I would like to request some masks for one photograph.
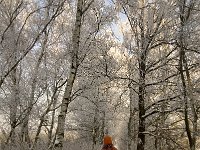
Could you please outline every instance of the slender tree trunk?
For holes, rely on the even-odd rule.
[[[183,62],[185,66],[186,74],[188,86],[188,96],[190,100],[191,107],[192,113],[192,118],[193,116],[192,121],[193,129],[192,138],[193,142],[191,143],[193,143],[191,147],[191,150],[195,150],[196,148],[196,134],[198,131],[198,127],[197,120],[198,122],[198,117],[195,105],[195,102],[193,94],[193,87],[192,85],[189,71],[186,58],[186,54],[185,53],[183,60]]]
[[[48,134],[48,145],[49,147],[52,141],[53,129],[54,128],[55,116],[56,109],[54,109],[56,106],[59,93],[60,92],[56,93],[54,97],[52,98],[54,99],[53,102],[53,109],[55,110],[52,111],[51,120],[50,128]]]
[[[9,137],[7,140],[7,142],[11,141],[11,145],[15,145],[16,143],[17,138],[15,129],[17,124],[17,116],[19,101],[20,100],[19,95],[19,73],[17,68],[14,68],[11,73],[10,75],[11,81],[11,100],[9,105],[10,107],[10,121],[11,129]],[[15,34],[15,29],[14,25],[12,25],[10,31],[13,36],[11,40],[11,53],[12,51],[11,60],[11,65],[15,64],[17,60],[18,56],[17,44],[14,36]]]
[[[47,109],[43,114],[40,119],[40,121],[36,134],[33,144],[30,150],[33,150],[35,147],[39,139],[39,137],[43,124],[45,121],[45,117],[46,115],[49,111],[50,107],[47,108]]]
[[[145,67],[146,69],[145,60],[146,62],[145,58],[145,56],[146,58],[145,53],[142,53],[140,62],[139,63],[139,70],[140,74],[139,72],[140,77],[139,84],[139,99],[138,103],[139,109],[139,124],[138,137],[137,150],[144,150],[145,140],[145,133],[144,135],[145,129],[145,117],[144,119],[145,112]]]
[[[93,130],[92,137],[93,141],[92,146],[92,150],[94,150],[96,145],[97,145],[99,136],[99,130],[100,126],[99,121],[100,117],[99,119],[99,114],[98,101],[97,102],[97,107],[95,109],[95,113],[93,123]]]
[[[56,150],[62,150],[63,148],[64,137],[65,125],[65,121],[66,115],[68,108],[68,106],[70,102],[70,98],[73,86],[78,68],[78,54],[79,48],[80,38],[81,22],[83,13],[82,12],[83,4],[83,0],[78,0],[77,7],[76,17],[75,26],[73,33],[72,42],[73,42],[72,61],[70,69],[68,81],[66,86],[65,91],[62,102],[61,106],[61,110],[59,115],[58,118],[58,123],[57,127],[56,136],[55,146]]]
[[[19,93],[18,88],[19,90],[18,84],[17,73],[17,69],[14,69],[11,74],[12,82],[12,99],[10,105],[10,121],[11,127],[10,138],[10,142],[13,144],[17,143],[16,142],[16,134],[15,130],[17,122],[17,109],[19,102]]]
[[[28,107],[27,112],[27,113],[23,122],[21,132],[21,138],[22,142],[25,142],[30,143],[29,132],[28,127],[29,123],[29,119],[31,112],[32,108],[33,108],[35,92],[37,82],[37,78],[39,70],[39,67],[42,61],[42,59],[44,55],[46,47],[48,37],[47,32],[45,32],[45,36],[42,47],[42,50],[35,67],[34,70],[33,76],[32,79],[31,87],[31,91],[27,107]]]
[[[141,0],[141,16],[140,20],[141,24],[140,23],[141,39],[141,51],[139,57],[138,64],[139,62],[139,85],[138,90],[139,88],[138,95],[138,99],[139,117],[138,135],[137,148],[137,150],[144,150],[145,142],[145,117],[144,119],[145,111],[145,85],[146,67],[146,62],[147,52],[148,48],[145,43],[147,43],[147,38],[145,37],[144,20],[144,8],[145,0]]]
[[[92,150],[94,150],[97,143],[98,133],[98,128],[97,123],[98,125],[96,116],[94,116],[94,122],[93,123],[94,127],[93,125],[92,139]]]
[[[181,77],[182,84],[183,88],[183,97],[185,106],[184,110],[185,120],[185,126],[188,139],[190,148],[190,150],[195,150],[196,141],[196,137],[195,133],[197,132],[197,122],[198,118],[196,112],[194,104],[194,99],[193,101],[192,93],[188,93],[193,91],[189,88],[193,88],[191,87],[187,88],[186,80],[183,71],[183,64],[187,64],[188,63],[184,61],[185,53],[183,48],[181,46],[180,50],[179,67],[180,67],[179,69]],[[188,98],[190,98],[191,104],[192,113],[193,117],[193,135],[192,133],[189,121],[189,113],[188,115],[189,109],[188,110],[189,105],[188,102]],[[189,80],[189,84],[191,84],[190,82],[189,71],[187,70],[188,68],[186,67],[186,76],[187,76]],[[189,89],[188,91],[186,90]]]
[[[47,33],[48,28],[45,28],[44,33],[44,39],[42,43],[42,48],[41,53],[39,57],[35,67],[34,70],[32,78],[31,87],[31,91],[27,106],[28,108],[28,110],[22,125],[21,134],[21,141],[24,142],[30,143],[29,132],[28,125],[29,127],[29,119],[33,105],[34,101],[35,91],[37,82],[37,78],[39,70],[40,65],[41,63],[46,50],[46,46],[48,41],[48,31]],[[50,4],[47,8],[45,16],[48,21],[49,17]],[[50,1],[49,3],[51,3]]]
[[[23,123],[21,129],[21,141],[23,142],[30,143],[29,133],[28,124],[29,119],[29,115],[25,116],[25,119],[23,121]]]
[[[184,115],[185,119],[184,117],[186,132],[187,134],[190,147],[190,149],[193,145],[193,142],[191,133],[189,121],[188,110],[188,103],[187,94],[186,87],[186,83],[183,71],[183,67],[182,63],[183,57],[183,52],[184,51],[180,50],[180,56],[179,65],[179,69],[181,77],[182,84],[183,88],[183,92],[184,108]]]
[[[163,128],[167,128],[166,125],[165,120],[166,122],[166,115],[165,111],[167,107],[167,101],[165,101],[161,103],[161,112],[162,112],[160,117],[162,118],[156,123],[157,125],[157,132],[156,136],[157,134],[156,140],[155,140],[157,145],[155,146],[157,150],[165,150],[166,148],[166,139],[164,137],[165,134]],[[160,88],[161,88],[162,91],[159,93],[161,93],[160,98],[162,99],[166,99],[168,97],[167,92],[167,88],[168,84],[166,80],[165,82],[164,79],[165,79],[169,76],[167,64],[167,51],[165,50],[161,50],[160,53],[160,58],[165,58],[162,61],[163,66],[164,66],[161,72],[162,76],[162,80],[164,81]]]
[[[139,59],[139,93],[138,97],[139,97],[138,103],[139,111],[139,122],[138,137],[137,150],[144,150],[145,140],[145,133],[144,135],[145,129],[145,117],[144,119],[145,111],[145,78],[146,72],[145,74],[146,68],[146,61],[147,49],[142,49],[141,55]],[[144,39],[144,36],[141,38]],[[143,46],[142,46],[143,48],[145,47]]]
[[[180,28],[179,45],[180,49],[179,54],[179,68],[182,84],[183,90],[183,98],[185,106],[184,110],[185,120],[185,126],[188,139],[189,143],[190,150],[195,150],[196,143],[196,139],[197,125],[198,116],[197,116],[194,103],[194,99],[192,93],[192,87],[189,70],[187,64],[186,56],[185,51],[185,41],[184,30],[185,26],[187,23],[191,14],[192,9],[194,6],[194,1],[190,1],[187,7],[186,0],[180,0],[179,2],[180,20]],[[192,119],[193,127],[192,130],[190,126],[189,115],[189,107],[191,107],[192,113]],[[186,79],[183,70],[185,69],[186,71]],[[190,104],[192,105],[189,105],[189,101],[190,99]]]
[[[136,121],[135,114],[135,102],[136,104],[135,100],[136,102],[134,95],[135,92],[134,91],[132,88],[134,88],[130,85],[132,84],[129,85],[129,89],[130,95],[129,93],[130,101],[130,113],[128,125],[128,150],[134,150],[135,148],[136,147],[132,144],[135,142],[135,119]]]
[[[102,114],[101,118],[101,122],[99,132],[99,143],[100,145],[103,144],[104,131],[105,127],[105,111],[103,111]]]
[[[190,147],[191,150],[193,149],[191,149],[193,146],[193,141],[191,132],[190,127],[189,119],[188,110],[189,112],[188,107],[188,102],[187,93],[186,82],[183,70],[183,61],[184,55],[183,42],[182,44],[183,40],[183,36],[181,32],[180,40],[180,44],[181,48],[180,46],[179,59],[179,69],[182,83],[183,93],[182,91],[184,103],[184,115],[185,119],[184,117],[186,131]]]
[[[134,148],[133,149],[134,135],[134,113],[131,113],[129,118],[128,127],[128,150],[133,150]]]
[[[42,129],[42,127],[44,124],[46,115],[51,111],[51,107],[53,110],[54,111],[55,111],[55,107],[57,100],[58,96],[57,91],[59,94],[58,89],[58,87],[55,87],[53,93],[52,98],[51,96],[51,100],[47,107],[47,108],[44,112],[40,118],[40,122],[38,127],[34,141],[32,146],[31,149],[32,150],[34,149],[39,139],[39,136]],[[52,129],[50,129],[52,134],[53,127],[53,123],[51,126]],[[49,145],[51,143],[48,143],[48,147]],[[55,119],[53,118],[52,118],[53,120]],[[53,109],[52,107],[53,104]],[[49,137],[49,135],[47,136]],[[47,139],[49,140],[51,139]]]

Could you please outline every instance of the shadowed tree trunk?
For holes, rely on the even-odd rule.
[[[144,19],[144,0],[142,0],[141,3],[141,8],[142,6],[141,12],[141,16],[140,20],[141,24],[140,23],[141,45],[141,49],[140,51],[138,63],[139,63],[139,85],[138,90],[139,88],[138,95],[138,100],[139,118],[138,136],[137,146],[137,150],[144,150],[145,142],[145,133],[144,135],[145,129],[145,117],[144,119],[145,111],[145,84],[146,70],[146,66],[147,50],[148,50],[145,44],[147,39],[145,38]]]
[[[145,129],[145,117],[144,119],[145,111],[145,73],[146,63],[145,65],[146,59],[146,50],[143,50],[139,61],[140,61],[139,64],[139,77],[140,75],[139,84],[139,99],[138,103],[139,109],[139,124],[138,137],[137,150],[144,150],[145,140],[145,133],[144,135]]]
[[[189,1],[188,5],[186,1],[187,0],[179,0],[178,2],[179,6],[180,16],[179,15],[180,21],[180,25],[179,44],[178,42],[179,48],[179,70],[181,78],[182,86],[182,91],[184,103],[184,113],[185,129],[187,134],[190,150],[195,150],[196,144],[197,121],[198,119],[194,102],[193,91],[192,92],[193,87],[192,87],[190,75],[188,67],[188,63],[186,57],[185,49],[187,46],[185,34],[186,30],[185,29],[191,15],[191,13],[193,9],[195,1]],[[192,116],[192,120],[191,118],[192,123],[191,125],[190,123],[190,119],[189,112],[191,106]],[[184,72],[184,68],[185,70],[185,75]],[[192,128],[191,127],[192,124]]]

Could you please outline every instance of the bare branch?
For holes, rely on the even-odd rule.
[[[84,7],[82,11],[83,14],[87,11],[94,1],[95,0],[91,0],[87,5],[86,7],[85,5],[85,9]]]
[[[18,65],[24,58],[32,49],[35,45],[37,41],[38,41],[40,37],[43,33],[44,31],[45,33],[46,29],[51,22],[59,15],[61,14],[63,10],[62,9],[62,8],[64,4],[64,0],[62,4],[61,2],[62,5],[59,5],[56,10],[55,12],[49,20],[45,25],[43,28],[38,34],[29,46],[28,46],[23,55],[20,56],[20,57],[15,63],[5,74],[0,77],[0,87],[1,87],[4,81],[7,77]]]

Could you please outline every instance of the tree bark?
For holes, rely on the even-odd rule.
[[[140,78],[139,81],[139,99],[138,103],[139,109],[139,124],[138,137],[137,150],[144,150],[145,140],[145,133],[144,135],[145,129],[145,117],[144,119],[145,111],[145,70],[146,66],[145,63],[146,59],[145,61],[146,54],[144,53],[143,52],[140,58],[141,59],[139,63],[139,74]]]
[[[191,147],[193,146],[193,142],[191,134],[190,126],[189,122],[188,109],[188,103],[187,94],[186,87],[186,83],[183,71],[183,65],[182,63],[184,62],[182,62],[184,53],[183,50],[180,50],[179,70],[180,72],[182,84],[183,92],[182,91],[184,103],[184,118],[186,131],[190,147],[191,150],[192,150]]]
[[[136,97],[134,97],[135,93],[134,95],[135,91],[133,89],[132,85],[131,87],[131,82],[129,85],[129,90],[130,94],[129,92],[130,104],[130,113],[128,125],[128,150],[134,150],[135,148],[135,146],[133,144],[135,141],[136,136],[135,131],[135,125],[136,121],[135,112],[136,102],[137,104],[136,99]]]
[[[92,150],[94,150],[98,140],[99,126],[99,120],[98,122],[99,118],[98,115],[99,117],[99,110],[98,109],[100,108],[95,108],[95,113],[93,122],[93,126],[92,139],[93,139],[92,142]]]
[[[75,27],[73,33],[72,42],[73,42],[72,61],[70,69],[69,76],[65,90],[61,106],[61,110],[59,115],[58,118],[58,122],[56,134],[55,147],[56,150],[62,150],[63,148],[64,137],[65,125],[65,121],[66,115],[70,101],[71,101],[70,98],[72,91],[73,86],[76,76],[78,68],[78,53],[79,49],[80,37],[81,23],[83,12],[82,14],[83,6],[83,0],[78,0],[77,7],[76,16]]]
[[[52,141],[53,136],[52,136],[53,134],[53,130],[55,121],[55,117],[56,109],[54,109],[52,112],[51,118],[51,122],[50,127],[48,134],[48,146],[50,146]],[[57,107],[56,106],[58,98],[59,92],[57,92],[53,98],[53,108]]]
[[[144,7],[145,1],[143,0],[141,2],[141,16],[140,20],[141,24],[140,23],[141,39],[141,50],[138,62],[139,64],[139,85],[138,90],[139,88],[138,95],[138,99],[139,117],[138,135],[137,148],[137,150],[144,150],[145,142],[145,133],[144,135],[145,129],[145,117],[144,119],[145,111],[145,84],[146,68],[146,64],[147,52],[148,48],[146,44],[144,43],[147,43],[145,35],[144,22]]]
[[[189,20],[191,13],[192,9],[194,6],[194,1],[190,1],[190,2],[187,7],[186,4],[186,0],[181,0],[179,1],[179,5],[180,17],[179,15],[180,21],[180,27],[179,46],[179,68],[182,84],[182,88],[183,98],[185,106],[184,107],[184,118],[186,131],[189,143],[190,150],[195,150],[196,144],[196,134],[195,134],[197,131],[197,122],[198,118],[195,107],[194,102],[191,80],[189,71],[186,58],[185,49],[185,47],[184,49],[186,43],[183,42],[187,41],[185,39],[184,33],[186,32],[184,30],[185,26]],[[192,113],[192,119],[193,127],[192,130],[190,126],[189,111],[189,107],[191,107]],[[186,76],[187,77],[186,79],[183,71],[185,68]],[[189,105],[189,101],[190,99],[190,104],[192,105]]]
[[[14,68],[11,73],[10,75],[11,81],[11,100],[9,105],[10,107],[10,121],[11,129],[10,134],[7,140],[7,142],[11,141],[11,145],[15,145],[16,143],[16,133],[15,129],[18,121],[17,120],[18,107],[20,98],[19,97],[19,75],[18,68]],[[11,65],[15,64],[18,58],[18,53],[16,39],[14,37],[15,33],[15,29],[13,25],[12,25],[10,31],[13,36],[11,40],[11,45],[10,50],[11,48],[12,56]]]
[[[186,53],[183,58],[183,62],[185,66],[186,74],[188,86],[188,96],[190,100],[191,107],[192,113],[192,122],[193,128],[192,137],[192,141],[193,141],[191,146],[191,150],[195,150],[196,148],[196,134],[198,131],[198,127],[197,120],[198,122],[198,117],[195,105],[195,102],[193,94],[193,88],[190,76],[190,73],[188,67],[186,57]]]

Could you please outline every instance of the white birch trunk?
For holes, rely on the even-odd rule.
[[[72,61],[70,69],[68,81],[66,86],[65,91],[62,102],[61,106],[61,110],[59,115],[58,118],[58,123],[57,127],[56,136],[55,146],[56,150],[62,150],[63,148],[64,137],[65,125],[65,120],[68,107],[68,106],[70,102],[70,98],[71,94],[77,71],[78,67],[78,55],[80,39],[80,34],[81,24],[83,5],[83,0],[78,0],[77,7],[76,17],[75,26],[73,33],[72,42],[73,42]]]

